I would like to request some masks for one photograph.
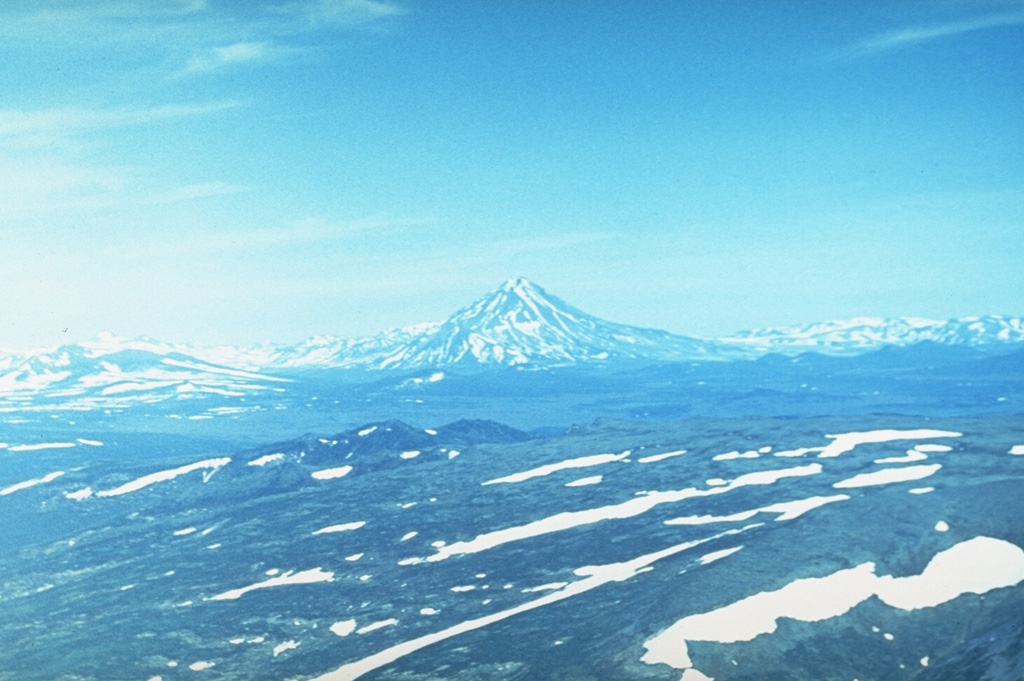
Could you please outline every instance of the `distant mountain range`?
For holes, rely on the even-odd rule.
[[[794,354],[805,352],[842,355],[857,354],[887,346],[905,346],[928,341],[942,344],[973,347],[1004,345],[1024,342],[1024,322],[1021,318],[996,315],[987,315],[941,321],[917,318],[864,318],[779,328],[768,328],[742,332],[717,341],[728,345],[749,347],[763,354],[773,353]]]
[[[83,399],[144,392],[154,399],[220,394],[235,396],[277,390],[295,372],[336,369],[423,371],[500,366],[535,368],[622,364],[742,360],[774,353],[793,355],[810,352],[832,355],[855,355],[889,346],[905,346],[927,341],[952,346],[1004,350],[1024,341],[1024,320],[994,315],[950,320],[856,318],[846,321],[742,332],[726,338],[702,339],[609,322],[585,313],[525,279],[517,277],[439,323],[425,323],[357,339],[317,336],[295,345],[264,344],[252,347],[203,347],[167,343],[147,338],[128,340],[105,334],[90,342],[28,352],[0,355],[0,394],[10,398],[45,391],[56,397]]]

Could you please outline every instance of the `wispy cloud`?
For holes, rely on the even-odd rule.
[[[212,29],[219,30],[218,20],[209,11],[205,0],[153,0],[149,2],[137,2],[130,0],[96,0],[87,4],[70,0],[52,0],[45,3],[12,3],[0,4],[0,36],[13,41],[26,40],[36,44],[54,44],[59,46],[146,44],[151,48],[158,44],[173,44],[185,38],[204,35]]]
[[[55,161],[28,161],[0,156],[0,203],[3,207],[3,217],[7,222],[38,219],[45,222],[60,214],[77,214],[99,200],[122,195],[126,184],[125,174],[119,169],[103,167],[86,167]]]
[[[398,229],[405,229],[435,223],[436,218],[422,217],[415,218],[407,217],[371,216],[366,218],[347,220],[330,220],[314,217],[300,219],[276,228],[250,229],[241,234],[221,232],[207,235],[206,247],[218,246],[235,248],[242,242],[247,246],[268,246],[303,245],[320,244],[347,239],[366,233],[372,233],[378,235],[382,232]]]
[[[86,4],[71,2],[61,2],[39,3],[34,11],[23,15],[26,21],[45,23],[84,20],[94,21],[115,19],[122,20],[188,16],[206,10],[208,6],[206,0],[153,0],[143,3],[121,0],[99,0]]]
[[[319,218],[305,218],[274,227],[218,228],[191,229],[186,233],[179,230],[135,245],[140,254],[158,246],[160,252],[169,256],[195,258],[219,258],[229,253],[234,254],[285,248],[313,248],[316,252],[335,253],[334,249],[345,242],[367,235],[377,239],[392,233],[435,223],[437,219],[429,217],[406,217],[373,216],[365,218],[346,220],[326,220]],[[180,200],[198,198],[205,195],[224,194],[249,189],[220,183],[192,186],[195,195],[188,196],[190,188],[182,188]],[[203,188],[211,190],[211,194],[203,194]],[[124,245],[118,245],[118,249],[124,250]]]
[[[147,205],[174,203],[212,197],[246,192],[251,191],[249,187],[231,184],[219,181],[204,183],[192,184],[140,199],[139,203]]]
[[[271,51],[271,45],[267,42],[241,42],[230,45],[213,48],[191,58],[186,66],[186,72],[203,72],[217,69],[226,66],[248,62],[257,62],[267,59]]]
[[[911,27],[879,34],[861,42],[855,46],[854,52],[861,54],[869,54],[878,53],[939,39],[985,30],[1024,24],[1024,9],[1011,12],[1006,12],[986,15],[969,19],[944,23]]]
[[[308,0],[287,5],[282,9],[287,13],[303,17],[313,26],[332,25],[351,25],[362,24],[400,15],[405,13],[405,9],[396,3],[379,0]]]
[[[58,132],[70,133],[90,129],[110,128],[139,125],[171,119],[205,115],[241,106],[240,102],[233,100],[192,104],[163,105],[146,107],[124,107],[100,109],[95,108],[67,107],[32,111],[12,110],[0,110],[0,137],[30,136]]]
[[[154,181],[146,169],[137,167],[81,164],[67,159],[41,158],[22,158],[0,152],[0,204],[3,208],[2,215],[9,225],[14,223],[41,226],[50,226],[96,214],[122,211],[135,212],[138,207],[159,206],[189,202],[251,191],[251,187],[220,181],[213,181],[169,186],[158,179]]]

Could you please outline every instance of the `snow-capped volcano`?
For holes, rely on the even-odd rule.
[[[443,320],[390,330],[364,338],[316,336],[296,345],[263,344],[250,347],[204,347],[167,343],[149,338],[127,339],[104,333],[90,342],[22,353],[0,353],[0,398],[39,395],[90,402],[125,398],[153,400],[211,394],[239,396],[267,390],[286,375],[330,369],[429,371],[455,366],[515,366],[538,367],[635,362],[659,362],[750,359],[770,353],[795,354],[814,352],[831,355],[855,355],[888,346],[905,346],[926,341],[998,351],[1024,341],[1024,320],[996,315],[948,320],[857,318],[851,320],[742,332],[726,338],[700,339],[610,322],[585,313],[524,278],[515,278]]]
[[[707,354],[706,344],[701,341],[660,331],[612,323],[587,314],[552,295],[525,278],[515,278],[507,281],[496,290],[456,312],[445,321],[399,347],[380,362],[378,368],[415,368],[445,366],[463,363],[510,365],[548,365],[619,359],[683,360],[700,358]]]

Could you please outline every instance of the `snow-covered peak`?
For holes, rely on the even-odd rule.
[[[568,332],[581,323],[588,326],[593,318],[561,300],[523,278],[518,278],[506,282],[499,288],[471,304],[459,310],[449,318],[445,325],[456,325],[462,328],[472,327],[477,330],[491,330],[499,332],[515,332],[535,336],[546,326]]]
[[[611,358],[692,359],[704,355],[704,345],[699,341],[662,332],[611,323],[587,314],[522,277],[507,281],[490,293],[457,311],[445,322],[401,347],[380,363],[379,368],[418,368],[466,363],[516,365],[548,365],[607,360]]]
[[[113,386],[119,384],[171,384],[182,377],[166,375],[170,366],[200,370],[212,387],[222,388],[222,375],[250,381],[254,373],[267,378],[281,371],[318,370],[328,368],[395,369],[432,372],[453,365],[527,365],[533,367],[628,360],[647,361],[681,361],[752,358],[768,353],[853,355],[891,345],[901,346],[927,341],[948,345],[993,346],[1024,342],[1024,322],[1020,318],[992,315],[939,321],[929,319],[860,317],[847,320],[747,331],[725,338],[703,340],[610,322],[588,314],[558,298],[524,277],[515,277],[455,313],[445,321],[397,328],[364,338],[345,338],[322,335],[291,345],[265,343],[249,347],[205,347],[168,343],[145,337],[130,339],[106,332],[87,342],[22,353],[0,353],[0,394],[49,386],[63,390]]]
[[[525,277],[520,276],[507,279],[497,290],[497,292],[514,292],[523,297],[536,296],[543,296],[547,294],[542,288]]]

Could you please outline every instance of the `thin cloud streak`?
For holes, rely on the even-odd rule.
[[[263,61],[268,57],[271,51],[271,45],[266,42],[241,42],[221,47],[217,47],[207,51],[202,55],[197,55],[191,58],[186,66],[185,71],[190,73],[211,71],[223,67],[242,63]]]
[[[213,182],[187,185],[170,191],[163,194],[146,198],[139,201],[140,205],[155,205],[181,202],[217,196],[248,192],[251,188],[244,186],[230,184],[219,181]]]
[[[311,217],[278,228],[254,228],[222,230],[195,231],[166,238],[156,238],[136,245],[140,255],[149,252],[156,246],[164,256],[196,258],[272,248],[303,247],[317,246],[322,248],[340,243],[366,233],[378,234],[386,230],[409,228],[434,223],[435,218],[407,218],[369,217],[368,218],[342,221],[327,221]],[[231,190],[232,186],[213,183],[209,185],[197,185],[196,188],[220,186],[224,189]],[[118,245],[116,252],[124,252],[123,245]],[[181,199],[201,198],[199,194]],[[215,194],[233,193],[231,191],[220,191]],[[236,188],[245,192],[247,188]]]
[[[93,129],[113,128],[140,125],[171,119],[206,115],[242,106],[241,102],[233,100],[199,104],[165,105],[150,107],[129,107],[105,109],[91,109],[76,107],[67,107],[34,111],[0,110],[0,137],[30,136],[53,132],[69,132]]]
[[[1024,10],[1007,13],[994,14],[971,19],[934,25],[912,27],[883,33],[859,43],[854,52],[861,54],[870,54],[883,52],[925,42],[984,30],[1011,26],[1024,25]]]
[[[310,26],[336,25],[356,25],[369,23],[404,14],[407,10],[396,4],[379,0],[314,0],[306,2],[299,2],[284,6],[281,12],[304,18]]]

